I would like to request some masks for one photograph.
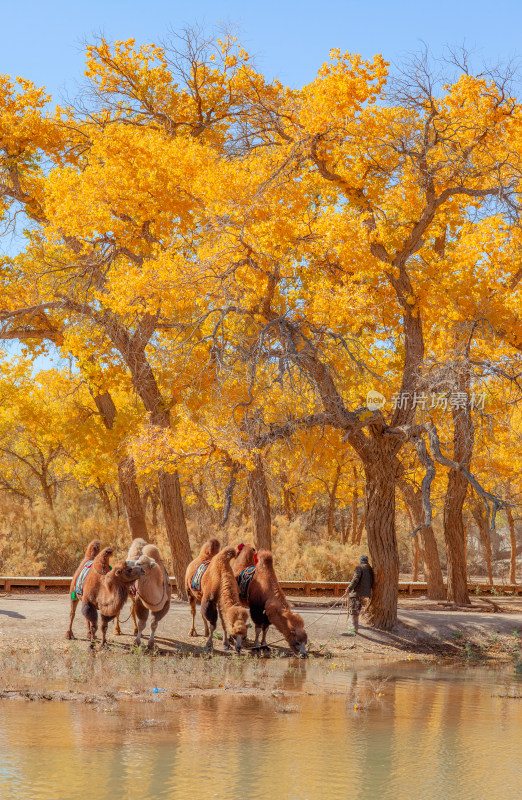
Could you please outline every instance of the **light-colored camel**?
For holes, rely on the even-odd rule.
[[[248,613],[241,605],[239,598],[237,582],[231,567],[231,560],[236,557],[236,551],[234,547],[225,547],[216,555],[212,559],[202,578],[201,584],[202,596],[201,602],[202,614],[209,624],[210,632],[204,649],[213,650],[213,634],[216,628],[218,613],[223,627],[225,649],[231,649],[230,641],[234,642],[236,652],[240,652],[244,638],[246,638]]]
[[[140,557],[142,555],[143,549],[148,543],[143,538],[137,537],[132,541],[127,554],[127,562],[136,562]],[[136,587],[131,586],[129,589],[129,595],[131,603],[130,614],[133,620],[134,627],[133,632],[134,637],[138,634],[138,625],[135,608],[135,595]],[[118,614],[115,623],[114,634],[118,636],[122,634],[120,624],[120,615]],[[146,564],[143,568],[147,569]]]
[[[192,561],[187,568],[185,578],[185,587],[191,610],[192,616],[192,626],[188,636],[194,637],[198,635],[195,626],[196,608],[198,600],[200,603],[202,598],[201,583],[201,572],[199,575],[199,588],[193,584],[193,579],[199,567],[205,564],[208,566],[209,561],[219,552],[221,546],[219,541],[214,537],[204,543],[197,558]],[[203,612],[201,612],[204,625],[204,634],[208,637],[209,633],[208,624]]]
[[[137,619],[137,635],[134,643],[140,646],[142,634],[147,622],[149,610],[152,614],[151,631],[148,642],[148,647],[153,648],[155,634],[159,621],[166,615],[170,607],[172,591],[169,577],[157,546],[147,543],[142,549],[142,553],[135,564],[145,569],[145,574],[138,579],[135,600],[134,609]]]
[[[241,580],[241,573],[247,568],[255,566],[255,570],[249,578],[248,588],[245,596],[240,597],[242,603],[250,609],[250,614],[255,625],[256,635],[254,647],[268,649],[266,642],[266,636],[269,626],[273,624],[286,640],[294,653],[302,657],[306,657],[307,636],[302,617],[291,610],[290,606],[279,584],[273,565],[273,556],[271,552],[266,550],[260,550],[257,554],[257,565],[255,560],[256,553],[253,547],[243,546],[234,564],[233,571],[239,584]],[[262,633],[261,643],[259,640]]]

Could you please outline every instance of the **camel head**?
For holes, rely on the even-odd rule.
[[[115,579],[124,584],[130,584],[137,580],[145,574],[145,571],[143,567],[137,564],[132,565],[125,561],[121,561],[116,564],[110,574],[112,579]]]
[[[240,606],[232,606],[227,612],[228,630],[235,640],[235,648],[238,653],[241,651],[243,639],[245,639],[247,635],[247,628],[248,610]]]
[[[235,564],[235,569],[244,569],[250,566],[253,566],[257,564],[257,554],[255,548],[249,545],[240,544],[237,549],[238,553]]]
[[[307,657],[306,647],[308,638],[304,627],[304,623],[302,617],[294,613],[290,612],[285,615],[288,625],[288,633],[286,637],[289,644],[295,655],[303,658]]]
[[[127,560],[127,565],[132,566],[137,566],[142,568],[144,575],[148,574],[156,565],[156,561],[152,558],[144,554],[143,554],[135,561]]]

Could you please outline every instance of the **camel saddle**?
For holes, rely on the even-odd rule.
[[[241,571],[237,577],[238,586],[240,599],[246,601],[248,598],[248,591],[253,577],[256,569],[256,564],[248,567]]]
[[[74,589],[71,594],[71,599],[76,600],[81,598],[83,593],[83,587],[85,579],[93,563],[93,560],[85,562],[86,563],[80,572],[76,580],[75,584]]]
[[[210,560],[202,562],[197,568],[192,578],[191,583],[191,588],[199,592],[201,588],[201,582],[203,575],[208,567]]]

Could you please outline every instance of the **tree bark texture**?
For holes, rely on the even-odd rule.
[[[257,549],[272,549],[271,538],[271,516],[270,501],[262,458],[256,453],[254,470],[248,472],[247,483],[251,515],[253,524],[254,544]]]
[[[366,527],[371,562],[375,578],[371,601],[366,611],[371,625],[388,631],[395,625],[397,618],[397,610],[399,563],[395,525],[395,466],[392,456],[381,451],[380,456],[364,463],[366,483],[365,491]]]
[[[118,472],[119,486],[125,511],[127,524],[131,538],[142,538],[149,541],[145,512],[136,478],[136,469],[134,459],[130,456],[125,456],[118,464]]]
[[[511,585],[516,585],[516,561],[517,547],[514,521],[512,511],[509,505],[506,508],[507,518],[510,536],[510,576],[509,580]]]
[[[136,469],[134,459],[130,456],[125,456],[118,464],[118,471],[119,487],[125,512],[128,527],[131,538],[142,538],[148,541],[148,534],[144,509],[136,478]],[[109,392],[106,391],[93,396],[94,401],[105,427],[112,431],[117,411],[115,405]]]
[[[335,518],[336,498],[338,485],[341,473],[341,467],[338,463],[332,488],[329,494],[328,521],[328,535],[329,539],[333,539],[335,532]]]
[[[489,582],[493,586],[492,560],[491,555],[491,546],[489,532],[489,524],[480,501],[476,501],[471,504],[471,508],[473,516],[479,532],[479,536],[483,546]]]
[[[186,569],[192,558],[182,501],[178,472],[170,473],[160,470],[158,476],[160,499],[168,538],[172,556],[173,570],[176,581],[178,595],[183,599],[187,599],[185,589],[185,575]]]
[[[354,480],[354,485],[352,498],[351,515],[351,544],[357,544],[358,534],[358,487],[357,478],[358,476],[356,467],[353,468]]]
[[[467,477],[459,470],[451,469],[449,473],[443,511],[444,531],[447,559],[447,577],[448,599],[459,605],[470,605],[467,582],[466,546],[465,539],[466,535],[462,511],[468,488]],[[453,460],[463,465],[466,469],[470,471],[473,448],[474,432],[470,405],[468,396],[465,408],[452,408],[453,424]],[[468,387],[459,385],[459,391]]]
[[[446,594],[439,554],[433,528],[431,526],[422,528],[415,536],[419,543],[420,556],[422,560],[425,579],[427,583],[427,595],[429,599],[437,600],[446,598]],[[422,492],[405,480],[400,480],[400,489],[411,514],[415,527],[422,525],[424,521],[424,513],[422,501]]]

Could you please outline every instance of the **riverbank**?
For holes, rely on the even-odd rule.
[[[155,688],[162,690],[156,694],[169,698],[228,693],[266,695],[303,692],[307,694],[336,692],[325,678],[347,670],[392,662],[408,661],[438,664],[506,666],[522,671],[522,601],[516,597],[495,600],[496,608],[476,598],[472,610],[450,609],[431,601],[402,598],[399,603],[399,623],[392,632],[378,631],[362,626],[357,638],[349,634],[345,610],[328,602],[311,606],[298,602],[297,609],[304,619],[309,636],[309,656],[304,674],[301,662],[292,655],[276,631],[271,629],[268,639],[270,654],[252,651],[253,628],[244,651],[239,655],[224,652],[221,634],[216,635],[214,655],[209,656],[203,651],[204,637],[187,637],[191,614],[186,603],[174,602],[170,612],[158,629],[157,647],[153,653],[133,645],[132,626],[127,606],[122,615],[123,636],[115,637],[110,626],[108,649],[90,648],[85,635],[85,621],[79,612],[73,626],[78,638],[71,642],[64,639],[68,621],[69,601],[62,595],[12,595],[0,598],[0,697],[14,699],[70,700],[103,704],[127,700],[149,700]],[[314,681],[295,682],[301,674],[309,675],[311,663]],[[202,624],[199,618],[196,625],[202,633]]]

